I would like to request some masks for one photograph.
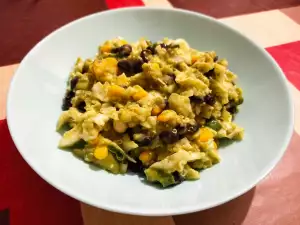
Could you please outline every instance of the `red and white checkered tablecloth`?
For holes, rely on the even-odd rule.
[[[217,225],[300,225],[300,194],[299,190],[300,176],[300,139],[300,2],[296,0],[213,0],[209,1],[191,0],[93,0],[86,1],[74,0],[25,0],[23,1],[0,1],[0,27],[2,31],[0,38],[0,169],[0,225],[127,225],[145,225],[149,224],[164,225],[182,225],[186,224]],[[196,11],[210,15],[239,30],[247,36],[266,48],[282,68],[289,81],[294,100],[296,117],[293,137],[284,157],[270,175],[254,188],[242,196],[223,205],[206,211],[180,216],[154,218],[123,215],[104,211],[81,203],[65,195],[52,187],[44,181],[27,165],[18,152],[12,141],[7,127],[5,111],[6,97],[9,83],[18,64],[31,47],[46,35],[55,29],[75,19],[91,13],[113,8],[132,6],[137,5],[168,7],[176,7]]]

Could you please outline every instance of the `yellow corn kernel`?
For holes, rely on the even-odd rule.
[[[149,164],[153,158],[154,154],[153,152],[146,150],[148,151],[143,151],[139,156],[140,162],[141,160],[143,164]]]
[[[152,116],[156,116],[161,113],[163,109],[156,105],[152,108],[151,114]]]
[[[110,57],[102,60],[95,60],[92,65],[92,70],[95,75],[96,79],[103,82],[108,80],[106,78],[110,77],[117,74],[118,67],[117,66],[118,61],[114,58]]]
[[[102,53],[110,53],[112,48],[112,45],[109,43],[104,44],[103,47],[102,45],[100,49]]]
[[[177,115],[175,111],[171,110],[164,110],[157,118],[158,121],[163,122],[169,122],[167,121],[172,120],[176,119]]]
[[[206,142],[214,137],[213,133],[207,128],[200,128],[200,132],[199,139],[200,142]]]
[[[123,75],[117,76],[116,80],[116,84],[119,85],[124,86],[128,86],[130,82],[130,80],[125,74],[121,74]]]
[[[124,45],[128,43],[126,40],[122,39],[120,41],[121,46],[122,45]]]
[[[141,88],[134,94],[132,95],[134,96],[132,96],[135,101],[137,101],[147,96],[149,94],[142,88]]]
[[[125,96],[126,90],[124,88],[117,85],[111,85],[108,90],[108,96],[110,97],[114,97],[119,98]]]
[[[92,140],[89,140],[89,144],[94,145],[94,146],[98,145],[99,141],[99,137],[96,138]]]
[[[99,160],[105,159],[108,155],[108,150],[107,146],[100,146],[96,147],[96,148],[94,152],[94,157]]]
[[[160,68],[159,64],[157,63],[152,63],[151,65],[152,69],[157,70],[161,69]]]
[[[192,64],[196,62],[199,58],[200,57],[196,55],[192,55],[191,59],[192,63]]]

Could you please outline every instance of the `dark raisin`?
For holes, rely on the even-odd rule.
[[[141,60],[137,59],[123,59],[125,60],[120,60],[118,63],[118,67],[122,73],[123,71],[127,76],[131,76],[137,73],[142,72],[142,66],[143,62]]]
[[[82,101],[75,107],[79,110],[78,111],[83,113],[87,111],[85,109],[86,103],[83,101]]]
[[[143,61],[147,63],[149,60],[149,55],[152,55],[152,52],[148,49],[144,50],[142,50],[140,54],[140,56],[143,60]]]
[[[213,60],[215,61],[213,62],[217,62],[219,57],[217,56],[215,56]]]
[[[71,101],[72,99],[75,95],[76,94],[72,91],[67,91],[63,100],[62,109],[63,111],[64,109],[64,111],[69,109],[72,105]]]
[[[170,131],[165,131],[161,132],[159,136],[162,141],[167,144],[170,144],[175,142],[179,140],[179,135],[176,128],[175,128]]]
[[[208,77],[206,78],[214,77],[215,73],[214,75],[214,69],[210,70],[208,72],[204,73],[204,76]]]
[[[196,96],[192,96],[188,98],[191,99],[189,100],[198,104],[202,103],[204,101],[203,97]]]
[[[79,78],[80,77],[76,76],[70,81],[70,89],[73,90],[74,90],[74,89],[76,86],[79,80]]]
[[[209,94],[204,97],[204,102],[207,104],[212,106],[212,104],[213,106],[216,101],[213,95]]]
[[[172,175],[174,178],[175,184],[178,184],[184,181],[184,177],[182,177],[178,171],[176,171],[172,173]]]

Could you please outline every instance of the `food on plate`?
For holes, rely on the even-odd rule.
[[[236,86],[237,75],[228,69],[228,62],[224,59],[219,59],[214,51],[204,52],[191,48],[185,40],[181,39],[172,40],[166,38],[155,43],[142,38],[138,42],[130,44],[122,38],[116,38],[105,42],[101,45],[95,58],[83,60],[79,57],[69,77],[67,89],[62,106],[63,111],[60,116],[57,125],[57,131],[65,130],[59,143],[59,148],[71,148],[73,153],[87,162],[98,166],[114,174],[125,174],[128,170],[144,175],[148,181],[158,183],[165,187],[177,184],[185,180],[192,180],[199,179],[199,171],[210,167],[220,162],[218,150],[220,140],[242,140],[244,130],[232,121],[243,101],[242,89]]]

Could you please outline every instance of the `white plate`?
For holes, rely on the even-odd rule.
[[[196,13],[173,9],[143,8],[126,8],[94,14],[71,23],[50,34],[33,48],[24,59],[16,72],[11,85],[8,97],[7,114],[9,128],[14,141],[22,156],[39,175],[52,185],[63,192],[85,203],[104,209],[123,213],[145,215],[170,215],[187,213],[207,209],[233,199],[250,189],[266,176],[281,158],[289,142],[293,128],[293,109],[286,79],[279,67],[266,52],[241,34],[212,18]],[[231,70],[239,75],[239,85],[243,88],[245,101],[237,117],[237,123],[245,128],[245,140],[220,150],[222,159],[221,163],[201,173],[201,179],[194,182],[185,182],[173,188],[160,190],[141,182],[137,176],[127,175],[113,175],[102,170],[94,171],[86,164],[76,158],[69,152],[60,150],[56,147],[61,136],[54,130],[59,115],[69,73],[77,57],[89,57],[94,56],[100,43],[120,35],[130,41],[135,41],[142,37],[146,37],[152,40],[158,40],[164,37],[186,39],[192,47],[202,50],[215,50],[221,58],[227,57]]]

